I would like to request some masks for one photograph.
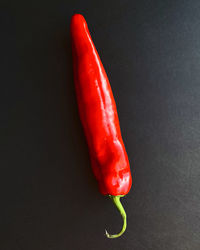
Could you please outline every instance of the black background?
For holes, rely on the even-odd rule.
[[[0,21],[1,43],[0,65],[1,99],[1,140],[2,146],[0,172],[1,193],[0,214],[0,250],[98,250],[102,249],[117,250],[200,250],[200,78],[200,1],[167,1],[137,0],[75,1],[21,1],[17,1],[1,1]],[[73,82],[69,30],[70,19],[73,13],[79,12],[85,16],[93,39],[109,77],[117,105],[123,137],[129,157],[133,176],[133,186],[130,193],[122,200],[128,216],[128,227],[126,233],[121,238],[114,240],[107,239],[104,234],[105,227],[110,233],[116,233],[121,229],[122,221],[118,212],[109,199],[99,194],[96,182],[91,171],[87,147],[78,115]]]

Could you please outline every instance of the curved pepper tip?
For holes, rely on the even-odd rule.
[[[112,200],[115,205],[119,211],[123,219],[123,225],[122,229],[118,234],[114,234],[112,235],[107,232],[107,230],[105,230],[106,236],[111,239],[120,237],[125,231],[127,226],[126,213],[120,201],[120,198],[124,196],[125,195],[114,196],[110,195],[109,196]]]
[[[82,22],[86,22],[86,21],[83,15],[78,13],[74,13],[76,14],[73,14],[71,18],[71,22],[77,21]]]
[[[84,28],[88,26],[87,25],[85,18],[84,19],[83,15],[79,14],[73,14],[71,18],[70,27],[71,33],[75,33],[82,34],[82,31],[84,31]]]

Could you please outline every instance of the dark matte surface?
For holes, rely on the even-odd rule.
[[[0,21],[1,41],[0,72],[1,92],[1,136],[2,150],[0,168],[1,197],[0,214],[0,250],[6,250],[119,250],[200,250],[200,244],[200,21],[200,1],[156,1],[148,0],[124,1],[86,1],[22,1],[1,1]],[[84,14],[89,26],[93,38],[109,77],[117,104],[123,136],[130,160],[134,180],[131,192],[123,201],[128,215],[128,226],[126,234],[118,240],[107,240],[104,235],[104,229],[114,233],[120,230],[122,221],[117,211],[109,199],[100,195],[91,171],[86,144],[78,115],[73,84],[69,32],[70,16],[76,12]]]

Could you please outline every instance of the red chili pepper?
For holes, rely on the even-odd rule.
[[[100,191],[103,195],[109,195],[120,212],[123,218],[124,223],[121,231],[119,234],[111,235],[106,232],[107,238],[116,238],[123,234],[126,228],[126,214],[120,202],[120,197],[122,197],[128,193],[131,187],[132,181],[129,163],[127,155],[122,138],[116,106],[108,78],[92,40],[85,20],[83,16],[79,14],[72,15],[70,31],[71,29],[72,50],[73,62],[74,78],[78,107],[80,116],[89,149],[92,168],[99,185]]]

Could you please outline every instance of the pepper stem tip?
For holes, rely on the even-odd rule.
[[[114,235],[109,234],[105,229],[106,237],[111,239],[120,237],[125,231],[127,226],[126,213],[120,201],[120,198],[124,196],[124,195],[115,196],[111,195],[109,195],[109,196],[119,211],[123,219],[123,226],[121,231],[117,234],[112,234]]]

